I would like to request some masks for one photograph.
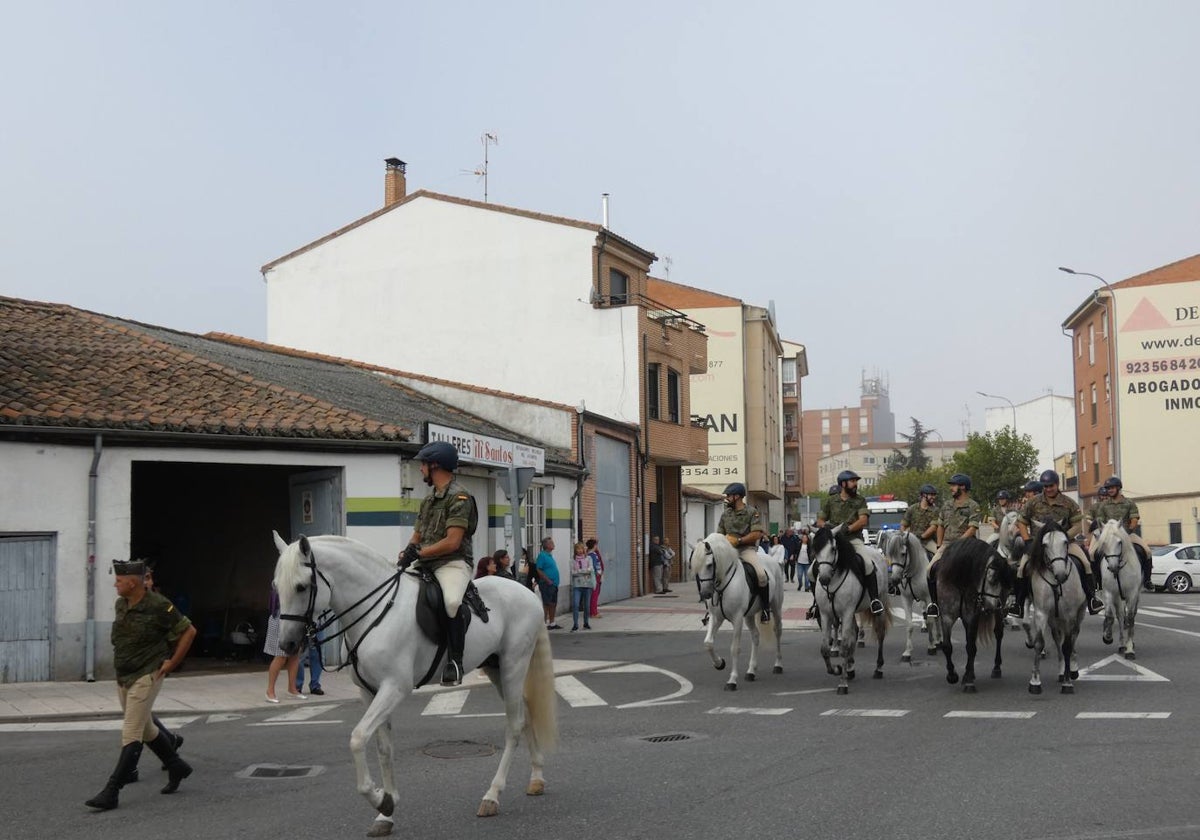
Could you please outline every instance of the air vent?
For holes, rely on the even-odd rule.
[[[295,766],[271,764],[256,764],[248,767],[236,774],[240,778],[263,779],[280,779],[312,777],[324,773],[324,767],[319,765],[309,766]]]
[[[693,737],[685,733],[670,733],[657,735],[645,736],[639,739],[651,743],[665,743],[689,740]]]
[[[422,751],[425,755],[436,758],[451,759],[491,756],[495,754],[496,748],[488,743],[465,741],[438,741],[425,746]]]

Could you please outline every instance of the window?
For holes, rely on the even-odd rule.
[[[1085,412],[1085,407],[1084,394],[1082,390],[1078,391],[1078,410],[1081,417]]]
[[[1104,376],[1104,386],[1105,402],[1111,402],[1111,389],[1110,374],[1106,373]]]
[[[830,435],[822,435],[821,440],[823,446],[827,448],[830,444]]]
[[[1094,425],[1097,423],[1098,414],[1097,397],[1097,389],[1094,383],[1091,386],[1091,424]]]
[[[782,360],[781,376],[782,380],[782,393],[784,397],[792,397],[796,396],[796,360],[793,358],[786,358]]]
[[[866,415],[860,415],[859,422],[859,429],[860,435],[866,436],[868,432],[868,419]]]
[[[1107,462],[1110,466],[1114,463],[1113,458],[1114,453],[1113,444],[1113,439],[1109,436],[1106,440],[1107,458]]]
[[[841,431],[844,435],[849,432],[850,422],[850,418],[847,416],[843,416],[841,419]]]
[[[843,451],[849,448],[849,438],[846,434],[841,437],[841,448]]]
[[[828,441],[828,438],[824,438],[822,446],[822,453],[828,455],[831,451],[831,447]]]
[[[680,386],[680,374],[676,371],[669,368],[667,378],[667,399],[668,403],[667,412],[667,419],[673,423],[678,423],[680,419],[681,391]]]
[[[646,410],[648,419],[659,419],[660,413],[660,391],[659,372],[660,368],[657,362],[647,365],[646,386]]]
[[[1169,534],[1168,539],[1170,543],[1177,543],[1182,542],[1182,523],[1179,521],[1168,521],[1168,528]]]
[[[795,417],[794,413],[788,412],[784,414],[784,441],[793,442],[797,440],[797,436],[795,424]]]
[[[830,431],[830,422],[828,417],[823,417],[821,424],[821,431],[823,435],[828,435]]]
[[[1082,335],[1078,332],[1076,332],[1075,341],[1077,358],[1082,358]]]
[[[1108,328],[1108,313],[1106,309],[1101,315],[1101,328],[1102,336],[1107,339],[1109,331]]]
[[[1087,469],[1086,450],[1082,447],[1079,452],[1080,472],[1082,473],[1086,473]]]
[[[1095,331],[1094,324],[1088,324],[1088,353],[1089,365],[1094,365],[1095,361]]]
[[[530,547],[532,552],[531,557],[535,557],[540,548],[540,543],[545,534],[545,500],[546,486],[532,485],[526,493],[523,516],[523,528],[525,545]]]
[[[1093,469],[1096,474],[1099,475],[1100,469],[1100,447],[1099,442],[1094,442],[1092,447],[1093,461]]]
[[[876,465],[876,460],[875,456],[864,456],[864,465]]]
[[[628,276],[621,272],[615,269],[609,269],[609,303],[613,305],[625,305],[628,301]]]

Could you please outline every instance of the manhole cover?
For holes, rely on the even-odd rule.
[[[324,767],[319,765],[309,766],[297,766],[262,763],[249,766],[236,774],[240,778],[265,779],[299,778],[316,776],[324,772]]]
[[[657,735],[645,736],[639,739],[651,743],[666,743],[686,740],[690,740],[692,736],[685,733],[670,733]]]
[[[451,759],[491,756],[495,754],[495,748],[492,744],[469,741],[440,741],[431,743],[424,747],[422,751],[425,755],[436,758]]]

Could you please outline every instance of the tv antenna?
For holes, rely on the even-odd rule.
[[[489,160],[488,147],[491,145],[498,145],[499,140],[497,132],[485,131],[481,137],[484,153],[484,161],[481,167],[473,170],[472,174],[482,177],[484,186],[484,202],[488,203],[488,174]]]

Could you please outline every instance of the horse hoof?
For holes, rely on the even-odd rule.
[[[1065,682],[1066,678],[1064,674],[1059,674],[1057,678],[1057,680],[1060,684]]]
[[[963,693],[977,693],[977,689],[975,683],[964,683],[963,688]]]
[[[1126,645],[1122,645],[1118,647],[1118,653],[1123,654],[1126,652]]]
[[[498,814],[499,807],[498,802],[486,799],[481,801],[476,817],[490,817]]]
[[[534,780],[531,780],[526,791],[526,795],[531,796],[539,796],[544,794],[545,790],[545,782],[541,779]]]
[[[958,674],[952,672],[947,674],[946,679],[947,682],[952,685],[956,684],[959,680]]]
[[[873,674],[873,679],[883,679],[883,672],[880,670],[875,670]]]
[[[901,662],[906,663],[911,663],[912,659],[911,655],[907,654],[903,654],[901,658]]]
[[[1135,660],[1136,656],[1135,652],[1131,651],[1126,652],[1124,656],[1126,660]]]
[[[736,683],[726,683],[724,689],[724,690],[729,691],[736,691],[738,687]]]
[[[1029,684],[1028,689],[1030,694],[1039,695],[1042,693],[1042,686],[1039,684]]]
[[[722,658],[718,663],[714,664],[714,668],[719,671],[724,669],[726,666],[726,661]]]
[[[392,816],[394,811],[394,801],[390,793],[384,793],[384,795],[378,810],[380,814],[386,817]]]
[[[861,648],[865,648],[865,641],[860,640],[858,643],[858,647]]]
[[[847,680],[854,680],[856,675],[855,671],[849,668],[846,672],[846,676]]]
[[[367,832],[365,836],[372,837],[382,837],[391,835],[393,827],[393,822],[384,820],[377,820]]]
[[[848,695],[849,690],[847,686],[838,686],[836,691],[837,695]]]
[[[1034,644],[1026,640],[1025,645],[1028,649],[1032,649],[1036,646]]]
[[[748,672],[744,675],[746,680],[751,682],[756,680],[756,674],[752,672]]]
[[[1079,677],[1079,672],[1074,670],[1070,672],[1070,676],[1071,680],[1077,680]]]
[[[837,665],[830,670],[833,675],[841,676],[843,670],[841,665]]]
[[[1102,635],[1102,643],[1106,645],[1110,645],[1113,641],[1113,637],[1110,635]]]
[[[991,672],[991,677],[994,679],[1001,678],[1002,676],[1001,668],[997,667],[994,667]]]
[[[1061,686],[1061,694],[1074,694],[1074,686],[1069,684],[1065,684]]]
[[[927,655],[933,656],[937,654],[938,649],[932,646],[927,648]]]
[[[773,674],[779,674],[783,673],[783,667],[779,665],[773,667]]]

